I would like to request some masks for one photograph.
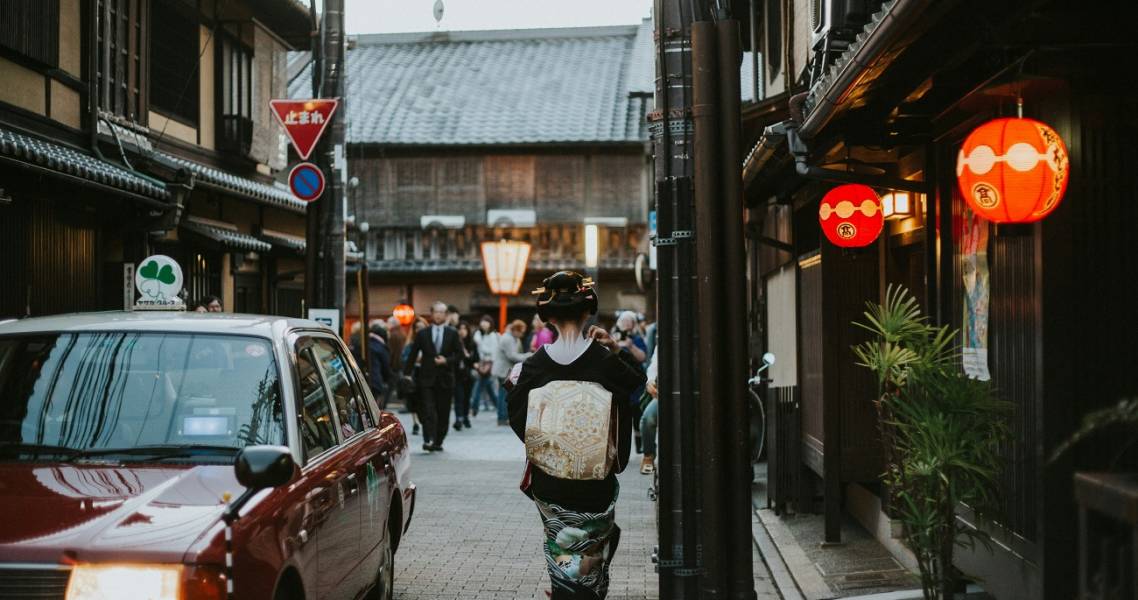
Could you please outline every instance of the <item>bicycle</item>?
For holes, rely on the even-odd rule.
[[[754,376],[748,379],[747,384],[750,413],[750,437],[751,459],[752,463],[760,461],[765,451],[765,435],[766,417],[763,399],[756,390],[772,383],[774,379],[762,377],[762,372],[775,364],[776,356],[768,351],[762,358],[764,364],[757,370]]]

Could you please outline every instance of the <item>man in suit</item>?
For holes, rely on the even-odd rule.
[[[421,330],[413,338],[409,357],[404,366],[404,374],[411,374],[417,358],[422,356],[417,384],[420,402],[419,417],[423,424],[425,440],[430,439],[432,443],[425,443],[423,449],[428,452],[441,451],[443,441],[449,429],[449,415],[454,392],[455,378],[454,367],[458,364],[461,351],[461,344],[457,330],[447,325],[447,304],[436,301],[431,310],[432,325]]]

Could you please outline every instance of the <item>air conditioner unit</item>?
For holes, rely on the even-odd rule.
[[[487,224],[491,226],[522,227],[534,227],[536,224],[536,212],[531,209],[495,209],[487,211]]]
[[[811,0],[812,46],[815,51],[834,50],[839,44],[843,47],[851,42],[867,21],[871,11],[877,10],[881,6],[881,1],[869,0]]]
[[[465,226],[465,216],[461,215],[423,215],[421,218],[421,229],[427,229],[433,227],[437,227],[447,229],[459,229]]]

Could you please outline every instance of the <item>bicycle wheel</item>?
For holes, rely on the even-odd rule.
[[[752,462],[758,462],[762,457],[765,450],[765,410],[761,397],[752,389],[748,389],[750,408],[750,426],[751,458]]]

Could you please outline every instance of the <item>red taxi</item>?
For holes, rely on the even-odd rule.
[[[415,488],[410,479],[407,436],[395,415],[379,410],[344,344],[329,329],[311,321],[260,316],[157,312],[124,312],[37,318],[0,323],[0,598],[7,600],[214,600],[226,598],[281,600],[391,598],[394,556],[414,512]]]

